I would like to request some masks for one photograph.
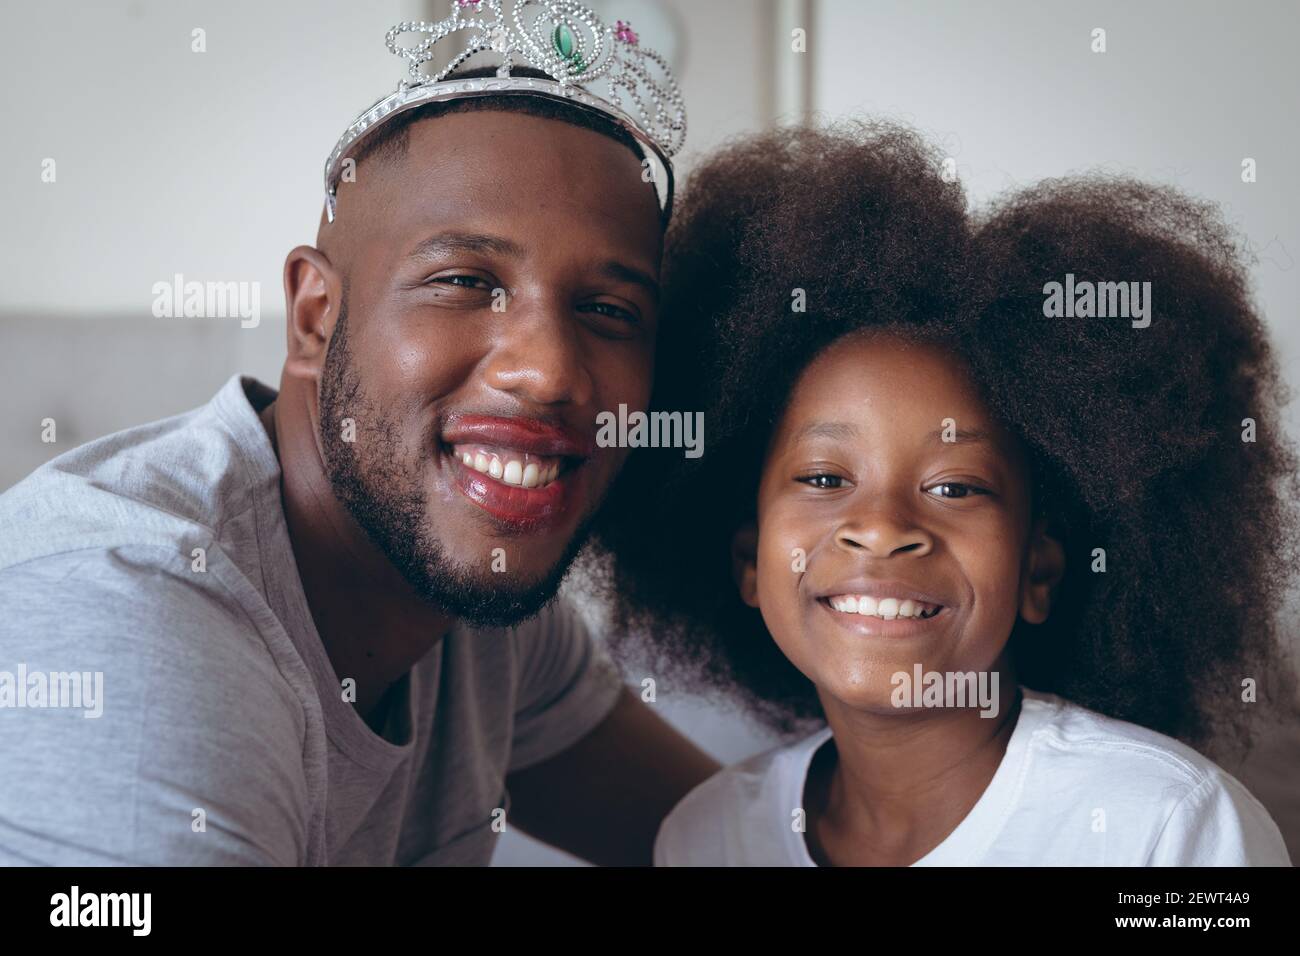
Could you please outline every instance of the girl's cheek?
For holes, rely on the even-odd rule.
[[[796,600],[800,573],[803,569],[802,555],[806,554],[806,549],[799,544],[798,536],[783,528],[765,523],[759,537],[758,564],[758,588],[760,601],[766,609],[777,610],[778,605],[787,605]]]

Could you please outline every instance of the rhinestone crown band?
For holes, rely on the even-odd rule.
[[[338,186],[346,153],[364,137],[398,113],[429,103],[475,96],[526,95],[554,98],[605,115],[645,146],[661,168],[652,171],[665,217],[671,209],[673,186],[672,158],[685,140],[686,120],[682,96],[663,57],[640,46],[637,34],[621,19],[611,31],[591,10],[575,0],[515,0],[508,21],[501,0],[450,0],[451,14],[438,22],[408,21],[391,28],[385,39],[389,51],[408,60],[409,79],[401,80],[395,92],[380,99],[353,121],[331,152],[325,167],[327,220],[334,221]],[[466,48],[437,73],[427,76],[420,68],[431,59],[437,42],[463,31],[470,31]],[[499,57],[495,78],[445,79],[474,54],[490,52]],[[545,73],[549,79],[511,76],[514,66],[528,66]],[[419,38],[415,45],[400,44],[410,34]]]

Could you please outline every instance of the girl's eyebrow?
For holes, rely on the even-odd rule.
[[[848,422],[811,422],[800,429],[793,437],[792,441],[796,442],[808,438],[825,438],[837,441],[850,441],[860,437],[860,431],[856,425]]]
[[[837,441],[850,441],[860,437],[860,431],[855,424],[847,422],[811,422],[802,427],[793,437],[793,442],[808,438],[824,438]],[[981,443],[996,444],[996,439],[992,432],[984,429],[958,429],[951,433],[952,438],[945,440],[948,429],[941,426],[928,436],[928,440],[945,444],[964,443]]]
[[[996,439],[992,432],[982,429],[958,429],[952,432],[951,437],[947,437],[949,429],[941,427],[932,432],[928,437],[930,441],[946,444],[965,443],[981,443],[996,444]]]

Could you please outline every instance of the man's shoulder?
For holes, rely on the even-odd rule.
[[[232,563],[216,548],[201,561],[167,545],[132,544],[63,550],[0,569],[0,651],[13,660],[67,657],[81,662],[122,657],[141,676],[163,658],[188,664],[195,684],[228,676],[237,680],[252,678],[258,670],[279,671],[266,631],[268,622],[258,618],[262,605]]]
[[[250,560],[241,548],[249,533],[222,535],[223,527],[250,508],[256,481],[274,474],[274,454],[243,388],[249,381],[234,377],[205,405],[190,412],[118,432],[59,455],[0,497],[0,607],[0,650],[16,661],[65,655],[75,661],[112,661],[123,655],[117,678],[144,692],[174,661],[181,664],[170,683],[193,694],[220,693],[220,681],[263,678],[274,694],[289,700],[282,674],[295,663],[278,638],[280,625],[261,593],[255,553]],[[246,447],[264,439],[268,463]]]
[[[240,380],[233,377],[211,402],[189,412],[113,433],[58,455],[0,496],[0,524],[6,531],[0,538],[0,570],[69,551],[130,545],[177,547],[188,545],[186,552],[215,537],[222,522],[250,507],[255,476],[249,453],[222,408],[242,398]]]
[[[18,785],[0,790],[0,861],[78,865],[110,863],[241,863],[301,861],[305,852],[310,776],[303,757],[312,729],[312,713],[305,696],[310,681],[301,665],[268,641],[248,606],[227,590],[229,567],[218,554],[203,572],[172,549],[145,545],[65,550],[0,570],[0,748]],[[190,828],[198,813],[214,815],[213,837],[205,841]],[[63,700],[69,681],[83,698]]]

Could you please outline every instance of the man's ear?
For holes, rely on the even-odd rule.
[[[733,578],[745,604],[755,608],[759,607],[757,592],[757,552],[758,534],[755,521],[750,521],[737,530],[733,536],[731,550]]]
[[[286,299],[287,321],[287,348],[286,373],[318,381],[342,298],[342,279],[323,252],[311,246],[298,246],[289,253],[285,262],[283,275]]]
[[[1027,623],[1040,624],[1047,620],[1057,588],[1062,580],[1065,569],[1064,549],[1059,539],[1049,529],[1046,518],[1038,518],[1031,529],[1027,557],[1021,579],[1020,615]]]

